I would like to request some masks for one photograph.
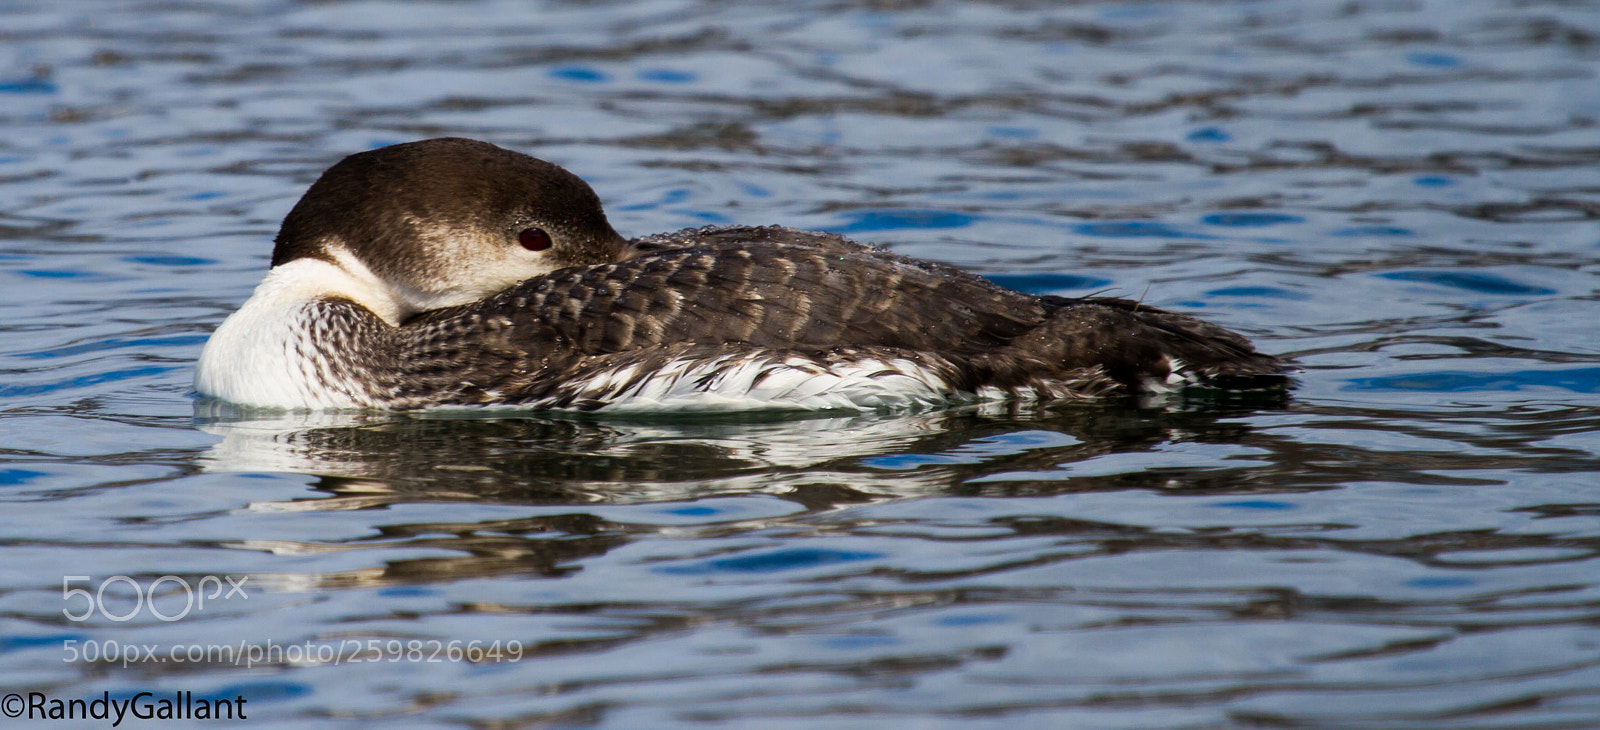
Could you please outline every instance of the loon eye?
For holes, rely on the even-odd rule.
[[[537,252],[549,249],[552,245],[552,241],[549,235],[541,229],[535,228],[521,230],[518,237],[520,245],[527,250]]]

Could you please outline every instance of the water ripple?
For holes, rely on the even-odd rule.
[[[523,3],[490,0],[457,4],[129,2],[117,13],[69,2],[0,8],[0,191],[0,494],[9,510],[0,595],[0,664],[17,688],[69,699],[189,690],[198,698],[250,697],[253,720],[283,724],[617,727],[1073,727],[1582,728],[1596,726],[1600,436],[1600,355],[1592,328],[1600,270],[1595,22],[1583,4],[1463,2],[1039,3]],[[1190,392],[1149,402],[997,404],[905,415],[619,419],[529,414],[250,413],[191,398],[189,381],[202,339],[260,280],[279,221],[316,174],[350,151],[442,134],[478,137],[555,160],[594,183],[617,229],[636,235],[717,221],[827,229],[974,270],[1002,285],[1051,296],[1113,295],[1208,317],[1297,362],[1291,395]],[[63,622],[62,575],[128,576],[143,588],[159,577],[249,576],[250,599],[212,604],[185,619]],[[64,645],[328,647],[341,661],[262,655],[254,665],[63,661]],[[451,642],[498,642],[498,655],[427,662]],[[172,608],[184,595],[171,583],[143,604]],[[119,582],[105,593],[119,612],[139,604]]]

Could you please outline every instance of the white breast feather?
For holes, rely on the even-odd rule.
[[[362,406],[348,394],[359,391],[346,384],[326,383],[315,362],[301,353],[317,353],[326,357],[337,357],[340,353],[321,353],[321,343],[308,342],[307,324],[316,316],[315,302],[322,296],[337,295],[352,299],[381,314],[386,311],[382,296],[372,292],[372,287],[339,267],[319,260],[302,259],[271,269],[247,302],[220,325],[205,345],[196,368],[194,388],[201,395],[247,406],[293,409],[298,408],[325,409],[349,408]]]

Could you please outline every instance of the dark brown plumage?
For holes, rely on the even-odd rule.
[[[1153,384],[1167,385],[1172,361],[1181,363],[1186,382],[1232,388],[1274,387],[1286,383],[1281,361],[1255,351],[1246,339],[1200,320],[1122,299],[1035,297],[1010,290],[964,271],[894,255],[834,236],[779,228],[723,228],[687,231],[641,240],[642,253],[619,263],[559,270],[477,303],[424,313],[395,332],[406,372],[395,385],[410,398],[467,381],[453,399],[512,402],[551,401],[560,407],[593,407],[605,401],[582,383],[626,363],[640,365],[631,381],[611,389],[618,394],[670,361],[766,350],[826,366],[867,357],[908,359],[941,374],[953,391],[972,393],[987,385],[1012,394],[1026,388],[1051,397],[1098,396],[1141,392]]]

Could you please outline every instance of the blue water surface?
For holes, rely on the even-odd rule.
[[[0,15],[0,500],[0,691],[61,698],[246,697],[252,727],[853,728],[1600,728],[1600,508],[1600,339],[1596,335],[1600,22],[1588,3],[1306,1],[998,3],[510,2],[8,3]],[[1033,295],[1118,297],[1200,315],[1295,363],[1293,391],[1237,394],[1198,390],[1128,402],[982,403],[926,412],[607,419],[536,413],[248,413],[193,398],[190,378],[204,339],[261,281],[280,221],[321,171],[351,152],[444,134],[478,138],[560,163],[592,183],[616,229],[632,236],[708,224],[786,224],[830,231],[959,267]]]

